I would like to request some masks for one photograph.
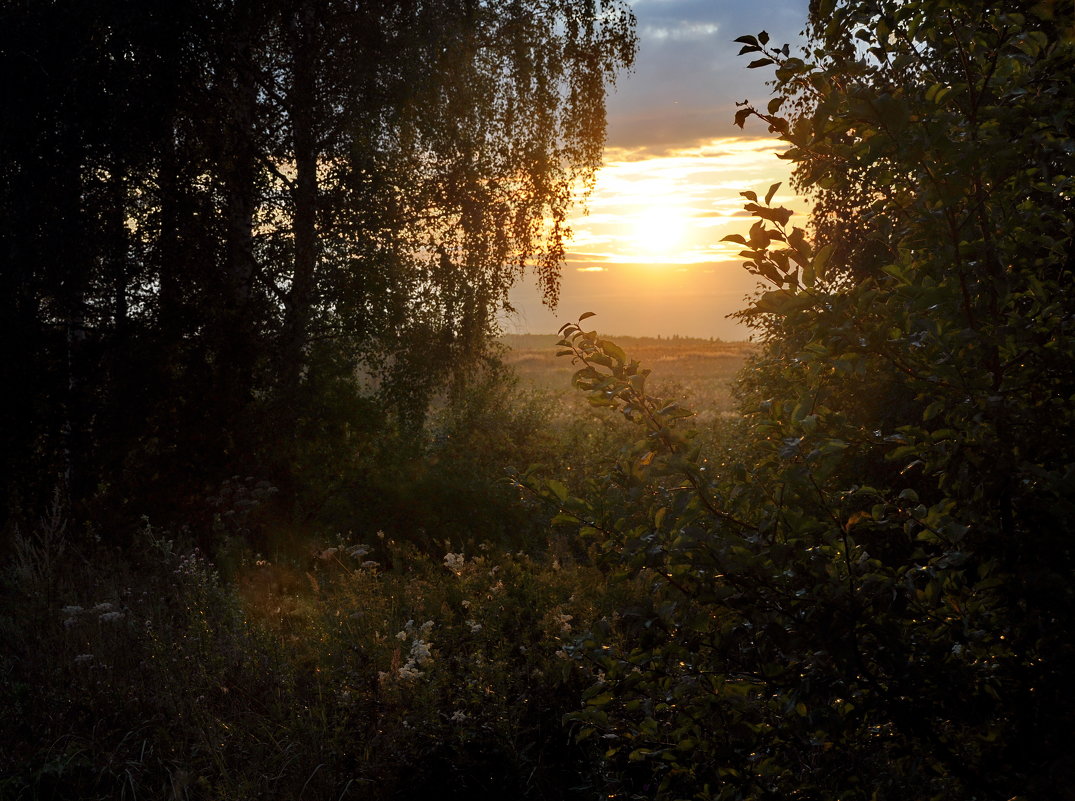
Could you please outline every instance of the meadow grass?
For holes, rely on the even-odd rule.
[[[32,531],[18,532],[0,582],[0,707],[0,799],[377,799],[502,797],[544,799],[595,797],[601,788],[601,743],[577,742],[564,717],[580,708],[601,667],[580,657],[580,640],[596,627],[614,634],[623,610],[653,601],[634,584],[611,581],[578,537],[557,533],[549,522],[556,510],[512,488],[504,471],[534,461],[578,487],[607,468],[637,433],[607,410],[591,409],[569,385],[571,363],[555,357],[552,336],[520,338],[504,356],[519,382],[498,382],[434,416],[430,442],[422,468],[389,474],[395,492],[385,502],[410,507],[384,530],[357,524],[352,532],[294,535],[264,555],[254,552],[250,536],[274,501],[272,487],[252,479],[234,479],[218,492],[220,525],[209,553],[198,550],[195,532],[157,529],[148,519],[121,551],[99,532],[72,535],[58,503]],[[709,410],[694,421],[715,442],[732,411],[731,380],[751,351],[750,345],[687,340],[623,341],[626,348],[654,369],[653,381],[667,396]],[[525,524],[529,533],[514,540],[502,529]]]

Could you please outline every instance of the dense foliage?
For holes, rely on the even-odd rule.
[[[353,454],[371,449],[371,434],[393,425],[415,440],[433,391],[476,364],[510,288],[532,264],[548,297],[555,299],[565,219],[579,182],[590,180],[604,147],[604,95],[617,70],[632,63],[635,41],[631,11],[617,0],[536,2],[284,0],[269,2],[32,2],[5,2],[0,13],[0,62],[6,75],[0,145],[1,362],[11,411],[2,417],[0,504],[29,520],[58,486],[77,511],[73,523],[110,517],[125,526],[145,512],[160,520],[198,515],[202,499],[235,473],[271,480],[291,502],[312,487],[361,474]]]
[[[760,34],[739,39],[755,67],[776,66],[775,98],[763,109],[744,104],[736,120],[760,118],[787,143],[797,185],[814,200],[810,231],[792,225],[793,213],[747,191],[747,209],[759,219],[742,243],[746,267],[772,285],[744,313],[766,346],[740,380],[746,442],[741,450],[705,455],[673,427],[682,410],[647,396],[645,370],[581,323],[565,326],[564,353],[581,362],[575,383],[602,405],[615,406],[647,432],[616,470],[575,499],[553,484],[565,524],[577,524],[633,577],[650,577],[653,596],[579,648],[605,671],[577,720],[609,746],[606,757],[624,795],[635,797],[754,799],[1053,798],[1071,792],[1070,721],[1075,712],[1072,524],[1075,364],[1072,287],[1075,13],[1061,3],[829,1],[813,4],[807,51],[799,57]]]

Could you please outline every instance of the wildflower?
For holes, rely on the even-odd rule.
[[[412,665],[409,661],[407,664],[399,668],[398,673],[399,678],[404,681],[418,678],[423,675],[422,671],[418,670],[412,666]]]
[[[78,624],[78,620],[75,616],[64,619],[63,624],[65,628],[70,628]]]
[[[75,656],[74,661],[77,664],[82,664],[92,662],[95,655],[87,653],[88,654],[80,654]]]
[[[379,563],[375,561],[371,560],[367,560],[362,563],[361,566],[362,567],[369,570],[373,570],[379,567]]]
[[[366,556],[369,552],[369,547],[363,544],[358,544],[347,549],[347,552],[350,557],[356,559]]]
[[[447,568],[457,575],[461,573],[465,567],[465,556],[461,553],[458,554],[449,552],[444,555],[444,563]]]
[[[101,613],[111,612],[113,608],[113,604],[109,602],[103,602],[98,604],[93,608],[92,612],[100,614]]]
[[[76,605],[70,605],[62,607],[61,611],[64,615],[71,616],[76,615],[84,610],[82,606]]]
[[[423,633],[428,633],[434,627],[434,623],[431,619],[421,625],[420,630]]]
[[[122,612],[114,611],[109,611],[99,616],[99,622],[108,623],[114,622],[120,619],[124,616]]]
[[[482,629],[482,625],[473,620],[466,620],[466,625],[470,628],[471,633],[479,633]]]
[[[396,639],[402,641],[406,640],[407,636],[408,636],[406,630],[401,630],[395,635]]]
[[[558,658],[565,660],[571,659],[568,654],[565,650],[561,649],[556,651],[554,655]]]
[[[561,628],[561,632],[565,633],[570,632],[572,628],[570,622],[573,618],[573,616],[569,614],[563,614],[559,614],[559,619]]]
[[[456,710],[452,715],[450,719],[453,722],[460,723],[466,721],[469,717],[466,713],[461,710]]]
[[[412,661],[419,665],[432,661],[431,651],[428,643],[416,638],[412,644],[410,661]]]

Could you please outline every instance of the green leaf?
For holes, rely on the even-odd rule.
[[[793,214],[791,210],[784,207],[770,208],[755,206],[752,210],[756,216],[775,223],[781,226],[786,226]]]
[[[820,248],[814,256],[811,265],[811,269],[818,279],[824,280],[826,272],[826,268],[835,250],[835,243],[828,243]]]
[[[942,399],[937,399],[932,402],[923,410],[922,417],[922,421],[925,422],[930,420],[937,416],[946,407],[946,401]]]
[[[598,345],[610,356],[622,365],[627,362],[627,355],[618,345],[608,340],[599,340]]]
[[[567,500],[569,492],[566,486],[561,482],[555,479],[548,479],[545,483],[547,487],[561,503]]]
[[[671,403],[659,410],[656,414],[673,419],[677,419],[694,416],[693,412],[687,409],[682,408],[678,403]]]
[[[589,379],[595,379],[599,377],[598,372],[593,367],[587,366],[575,372],[571,380],[572,385],[576,385],[581,381]]]
[[[614,696],[611,692],[604,692],[586,700],[586,704],[593,707],[600,707],[605,706],[613,700]]]

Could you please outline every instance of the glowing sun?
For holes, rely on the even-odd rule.
[[[688,226],[688,219],[684,210],[671,206],[645,208],[633,216],[629,237],[631,246],[640,254],[657,260],[674,260],[679,250],[685,242]]]

